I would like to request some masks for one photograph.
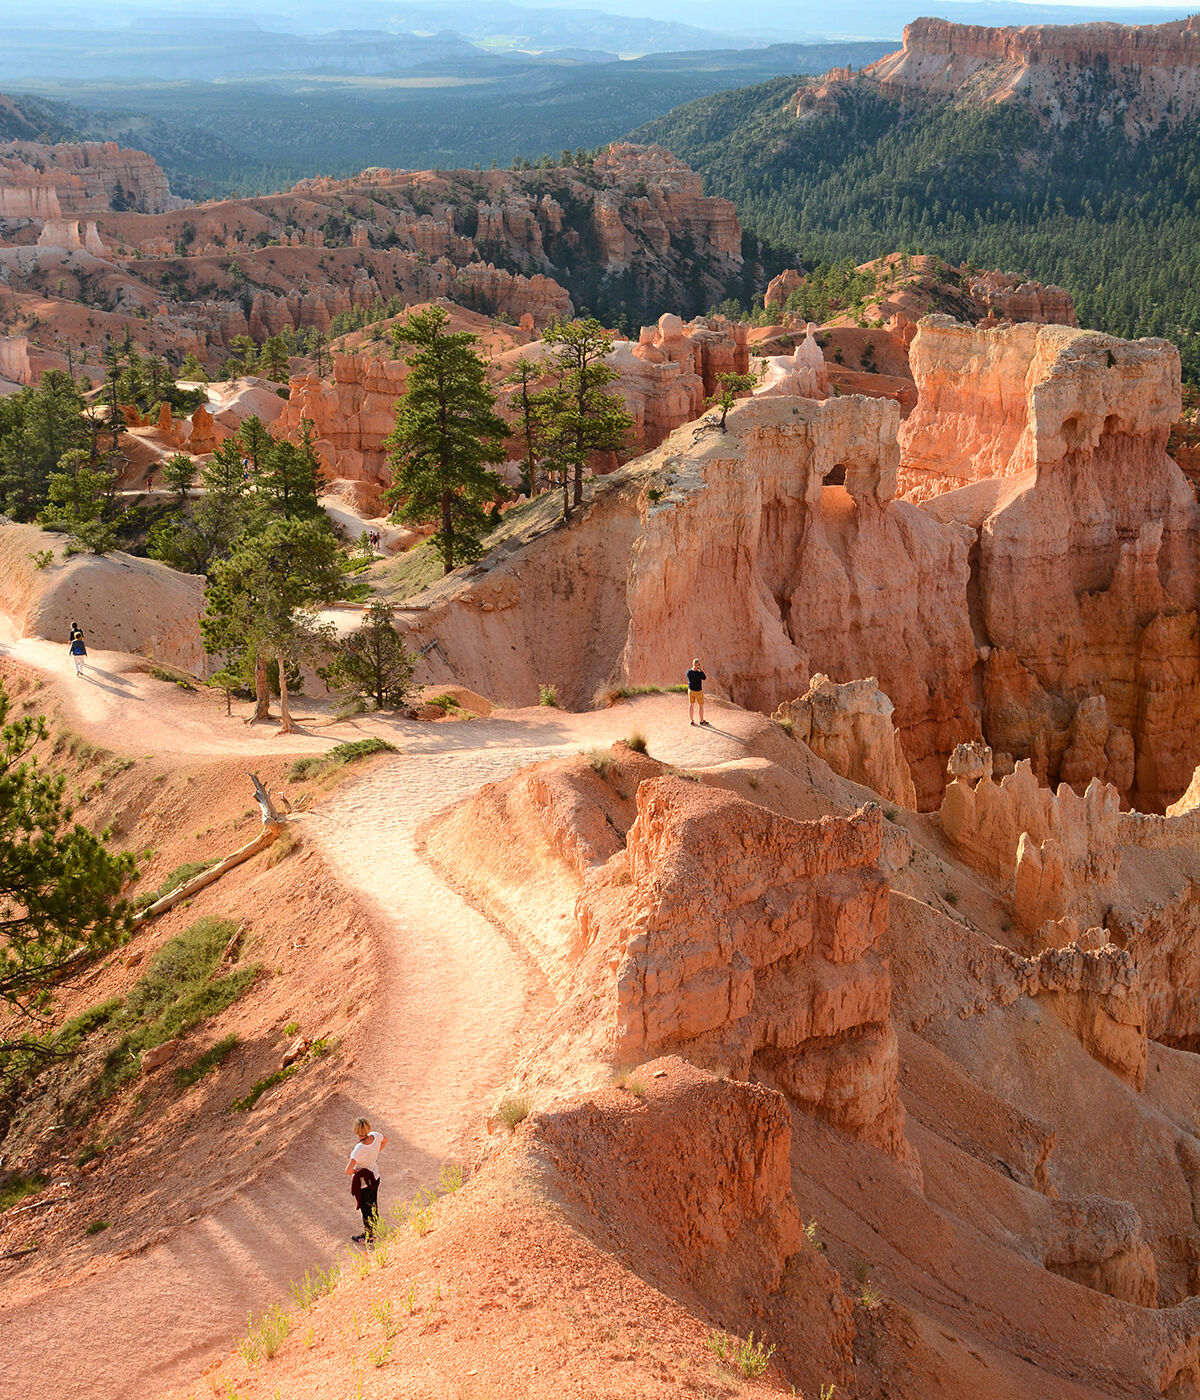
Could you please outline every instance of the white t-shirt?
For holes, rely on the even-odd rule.
[[[373,1172],[377,1180],[381,1179],[377,1163],[382,1146],[382,1135],[376,1131],[372,1131],[366,1141],[357,1142],[351,1153],[351,1158],[359,1168],[365,1168]]]

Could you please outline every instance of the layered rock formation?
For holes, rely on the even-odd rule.
[[[900,427],[901,481],[909,498],[926,500],[933,515],[972,527],[979,541],[972,552],[971,620],[986,665],[982,676],[984,733],[995,750],[1030,759],[1042,781],[1066,780],[1081,789],[1092,775],[1113,781],[1128,802],[1158,812],[1183,791],[1200,756],[1200,642],[1195,611],[1200,593],[1196,540],[1200,511],[1187,481],[1164,449],[1179,408],[1179,364],[1176,349],[1162,341],[1129,342],[1054,326],[981,330],[933,317],[922,322],[910,353],[920,397],[916,412]]]
[[[878,794],[908,808],[916,807],[916,795],[911,773],[897,732],[892,723],[893,706],[874,677],[838,684],[819,673],[812,677],[806,694],[779,707],[774,718],[791,722],[795,737],[805,743],[837,773],[874,790]]]
[[[1071,295],[1063,287],[1022,280],[1012,275],[993,271],[969,278],[968,286],[971,297],[985,308],[984,318],[992,322],[1005,320],[1015,323],[1040,323],[1079,326]]]
[[[626,850],[585,886],[576,913],[586,945],[600,939],[617,947],[615,1047],[627,1062],[672,1049],[745,1079],[753,1072],[777,1084],[795,1103],[908,1163],[916,1160],[903,1135],[903,1112],[896,1093],[896,1041],[888,1018],[890,986],[886,970],[871,953],[886,919],[887,887],[879,868],[882,815],[868,809],[849,819],[795,824],[733,797],[668,777],[641,784]],[[740,847],[746,858],[735,865],[719,853]]]
[[[165,173],[148,153],[119,147],[115,142],[92,142],[45,144],[15,140],[0,148],[0,217],[20,219],[56,219],[64,216],[126,210],[155,214],[183,207],[184,202],[171,195]]]
[[[1067,123],[1087,108],[1108,102],[1107,120],[1121,122],[1128,134],[1141,134],[1166,121],[1174,127],[1200,108],[1200,20],[1193,18],[1155,26],[1128,26],[1108,23],[1004,28],[961,25],[938,19],[920,18],[905,26],[902,49],[868,66],[864,73],[887,92],[910,98],[953,98],[978,104],[1019,101],[1046,112],[1052,122]]]

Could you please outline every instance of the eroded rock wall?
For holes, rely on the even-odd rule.
[[[932,316],[922,321],[911,351],[919,404],[900,431],[903,486],[937,518],[976,530],[969,601],[975,637],[986,663],[981,680],[984,733],[996,751],[1032,760],[1039,779],[1053,784],[1063,777],[1080,791],[1094,775],[1115,783],[1126,802],[1157,812],[1183,792],[1200,755],[1200,637],[1195,611],[1200,591],[1197,544],[1200,509],[1185,478],[1166,452],[1168,433],[1179,412],[1179,363],[1176,349],[1163,341],[1131,342],[1057,326],[972,329]]]
[[[915,1166],[915,1155],[903,1135],[903,1112],[897,1093],[897,1048],[889,1016],[891,978],[872,950],[887,919],[887,883],[879,869],[882,814],[874,807],[852,816],[799,824],[719,790],[664,776],[641,784],[625,850],[587,883],[575,909],[586,946],[600,939],[616,944],[616,1045],[618,1056],[631,1062],[670,1049],[744,1079],[753,1072],[772,1081],[804,1109]]]
[[[774,718],[790,720],[795,737],[805,743],[837,773],[874,790],[878,794],[908,808],[916,807],[916,794],[909,766],[892,719],[894,708],[874,677],[837,684],[820,672],[812,677],[806,694],[779,707]]]
[[[905,26],[902,49],[868,66],[864,76],[887,91],[905,97],[957,98],[974,104],[1026,102],[1051,122],[1064,123],[1109,94],[1107,118],[1120,121],[1131,136],[1148,132],[1165,122],[1174,127],[1200,107],[1200,20],[1193,18],[1161,25],[1131,26],[1104,23],[993,28],[922,17]]]
[[[633,682],[674,680],[698,652],[707,654],[712,682],[740,704],[768,711],[804,692],[813,668],[840,682],[874,675],[891,700],[921,806],[937,805],[944,763],[955,744],[978,734],[971,679],[977,657],[966,613],[969,532],[945,526],[908,502],[893,502],[899,410],[892,402],[854,397],[814,400],[782,397],[750,400],[730,413],[727,434],[707,433],[693,445],[664,457],[670,485],[660,501],[647,501],[643,526],[631,558],[628,587],[630,624],[621,670]],[[830,474],[844,476],[845,486],[823,484]]]

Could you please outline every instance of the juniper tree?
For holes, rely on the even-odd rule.
[[[409,368],[405,394],[399,402],[395,429],[387,440],[394,481],[385,496],[405,523],[438,523],[432,541],[447,574],[458,564],[478,558],[482,551],[481,538],[490,524],[483,505],[505,493],[502,481],[487,466],[504,460],[503,442],[508,428],[495,412],[495,396],[487,382],[485,364],[473,347],[479,338],[467,332],[447,332],[448,313],[437,305],[411,315],[393,332],[398,345],[413,347],[405,357]]]

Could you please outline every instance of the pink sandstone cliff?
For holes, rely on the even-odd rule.
[[[1069,121],[1081,103],[1094,99],[1096,71],[1111,73],[1114,91],[1107,104],[1109,118],[1122,121],[1128,133],[1156,128],[1164,119],[1173,126],[1186,119],[1200,107],[1200,18],[1189,19],[1155,26],[1128,26],[1108,23],[1014,28],[986,28],[927,18],[917,19],[905,27],[902,49],[865,68],[863,77],[900,96],[950,98],[972,103],[1022,101],[1049,111],[1052,121]]]
[[[43,219],[111,211],[121,207],[153,215],[183,207],[183,201],[171,195],[166,175],[151,156],[144,152],[120,147],[114,142],[93,142],[45,144],[15,140],[0,146],[0,217]]]

